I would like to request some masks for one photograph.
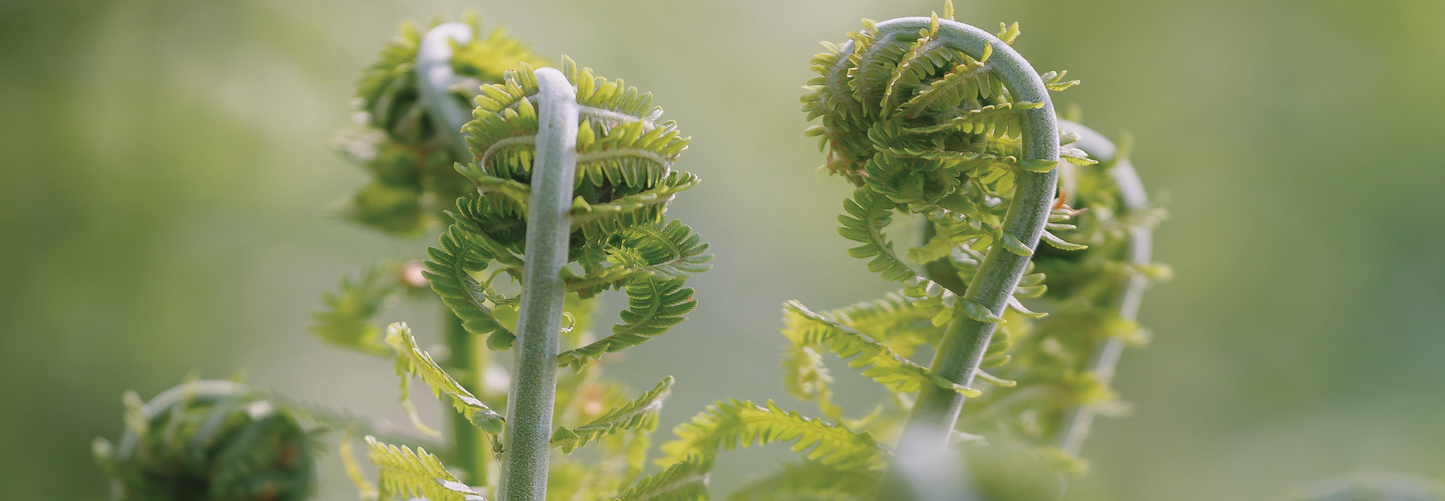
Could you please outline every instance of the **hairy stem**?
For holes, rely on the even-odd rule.
[[[1042,107],[1024,112],[1022,141],[1025,159],[1059,161],[1059,147],[1055,111],[1044,83],[1030,64],[1007,44],[985,31],[951,20],[939,20],[938,38],[943,42],[976,58],[981,58],[986,46],[991,46],[993,53],[988,62],[1017,100],[1044,103]],[[930,370],[956,384],[970,385],[997,325],[970,319],[960,305],[936,351]],[[1013,199],[1001,230],[1014,236],[1031,249],[1037,247],[1054,199],[1058,168],[1045,173],[1019,172]],[[988,251],[964,297],[987,308],[996,315],[1001,315],[1030,259],[1007,251],[1000,245],[994,245]],[[941,449],[946,446],[965,399],[954,391],[934,386],[925,386],[920,392],[909,417],[905,435],[931,437],[921,442],[931,444]],[[889,20],[876,24],[881,36],[913,36],[930,27],[931,19],[923,16]],[[906,483],[898,481],[896,472],[888,472],[879,493],[879,499],[897,499],[908,496]],[[845,53],[852,51],[851,44],[843,48]]]
[[[425,34],[418,48],[415,70],[420,99],[447,146],[462,159],[470,157],[461,130],[470,117],[470,112],[451,95],[449,87],[459,80],[451,65],[453,56],[452,43],[468,43],[473,36],[471,27],[463,23],[446,23],[434,27]],[[469,391],[476,395],[480,395],[485,353],[481,351],[477,337],[462,328],[462,321],[449,311],[445,311],[443,321],[450,356],[447,369]],[[462,414],[452,415],[451,426],[453,441],[452,448],[457,467],[466,472],[466,481],[473,485],[487,485],[490,448],[482,432]]]
[[[504,501],[540,501],[545,500],[552,416],[555,403],[555,384],[560,332],[566,288],[559,274],[567,262],[570,231],[569,209],[572,197],[577,157],[576,148],[579,114],[575,90],[559,70],[543,67],[535,72],[539,90],[536,96],[539,122],[528,212],[523,279],[515,352],[514,376],[507,410],[503,474],[499,498]]]
[[[1125,211],[1143,210],[1149,202],[1141,181],[1128,159],[1121,159],[1107,171],[1118,187]],[[1067,416],[1056,440],[1057,446],[1068,455],[1078,457],[1089,432],[1094,415],[1088,408],[1076,407]],[[1083,150],[1092,158],[1106,164],[1115,160],[1117,152],[1114,144],[1097,132],[1077,123],[1060,121],[1060,128],[1080,134],[1081,139],[1073,145]],[[1105,387],[1110,383],[1116,366],[1124,348],[1124,341],[1112,336],[1097,348],[1091,359],[1088,370]],[[1143,274],[1135,271],[1118,294],[1116,305],[1119,317],[1129,322],[1136,319],[1147,279]],[[1131,263],[1143,265],[1150,263],[1152,246],[1152,229],[1137,226],[1129,229],[1127,260]]]

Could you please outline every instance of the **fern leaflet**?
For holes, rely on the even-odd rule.
[[[710,497],[707,488],[712,462],[712,457],[695,456],[672,465],[662,472],[643,479],[617,497],[617,501],[707,501]]]
[[[551,439],[551,445],[562,448],[564,453],[569,453],[604,435],[631,429],[649,432],[656,429],[658,414],[675,380],[669,375],[653,389],[634,400],[623,404],[613,409],[589,423],[573,428],[559,427]]]
[[[419,348],[409,328],[403,323],[394,323],[388,327],[387,341],[398,354],[395,367],[397,373],[402,379],[403,400],[407,397],[407,389],[411,375],[419,377],[431,388],[433,395],[440,399],[443,394],[449,396],[456,411],[461,413],[480,429],[494,435],[501,434],[503,427],[503,417],[488,407],[464,388],[434,362],[431,356]]]
[[[649,278],[630,281],[626,287],[629,307],[619,313],[624,323],[614,325],[612,335],[582,347],[558,354],[558,366],[568,366],[578,371],[589,359],[596,359],[604,354],[635,346],[665,332],[685,320],[684,316],[696,306],[693,289],[684,287],[686,280],[664,280]]]
[[[407,284],[400,279],[403,270],[400,263],[386,263],[367,268],[358,279],[343,278],[338,292],[324,294],[323,301],[328,308],[324,311],[315,313],[312,332],[329,343],[378,356],[388,356],[390,351],[382,340],[382,329],[372,321],[387,299],[406,289]]]
[[[768,443],[796,441],[792,449],[799,452],[810,449],[809,458],[839,468],[882,466],[884,450],[869,433],[855,433],[841,426],[802,416],[795,412],[783,411],[770,400],[765,407],[750,402],[735,400],[717,402],[688,422],[680,425],[675,429],[677,439],[662,445],[662,451],[668,456],[659,460],[658,464],[670,464],[695,455],[707,457],[714,456],[721,449],[731,450],[739,446],[764,445]]]
[[[894,352],[886,345],[841,323],[811,311],[797,301],[788,301],[784,308],[786,327],[783,331],[784,336],[798,346],[821,346],[826,345],[843,358],[856,357],[848,364],[853,367],[869,367],[861,374],[882,384],[895,393],[911,393],[919,390],[923,385],[930,384],[970,397],[979,396],[979,391],[952,382],[931,372],[927,368],[912,362]]]
[[[432,501],[486,501],[483,497],[447,471],[438,458],[419,446],[414,453],[410,448],[382,443],[372,436],[365,436],[368,447],[368,457],[378,469],[379,498],[383,501],[402,499],[413,496],[424,497]]]

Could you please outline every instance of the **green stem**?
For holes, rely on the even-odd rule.
[[[1121,159],[1107,170],[1119,190],[1125,211],[1146,210],[1148,203],[1147,196],[1140,179],[1128,159]],[[1095,413],[1081,406],[1074,408],[1066,418],[1056,441],[1059,448],[1068,455],[1078,457],[1089,432]],[[1114,161],[1117,153],[1115,145],[1099,133],[1080,124],[1060,120],[1060,128],[1077,133],[1081,138],[1075,145],[1086,152],[1092,158],[1104,164]],[[1103,386],[1108,386],[1113,377],[1115,368],[1125,346],[1123,340],[1111,336],[1093,353],[1088,370]],[[1118,296],[1116,306],[1120,318],[1127,321],[1135,321],[1148,278],[1137,271],[1131,274],[1128,281]],[[1143,265],[1151,262],[1152,230],[1147,227],[1130,227],[1126,260],[1131,263]]]
[[[557,358],[566,287],[559,274],[567,262],[571,226],[568,214],[574,185],[579,112],[574,88],[559,70],[543,67],[535,72],[539,90],[536,96],[539,124],[533,166],[525,245],[525,260],[515,353],[514,375],[507,409],[503,474],[499,496],[502,501],[540,501],[545,500],[552,416],[554,411]]]
[[[444,308],[443,315],[446,342],[450,353],[446,369],[463,387],[474,395],[481,395],[485,353],[481,349],[478,336],[468,332],[463,328],[461,320],[452,312]],[[487,453],[491,450],[483,432],[470,422],[466,416],[460,413],[451,413],[451,426],[455,466],[467,473],[466,482],[472,485],[487,486],[489,461]]]
[[[1007,44],[987,32],[968,25],[948,20],[939,20],[938,38],[951,47],[980,59],[986,47],[991,46],[993,53],[987,63],[1019,101],[1042,102],[1042,107],[1024,112],[1022,141],[1025,159],[1058,161],[1059,146],[1055,111],[1044,83],[1032,66]],[[968,318],[960,306],[936,351],[930,370],[954,383],[970,385],[997,325]],[[1036,248],[1054,201],[1058,168],[1045,173],[1020,172],[1012,202],[1006,214],[1002,230],[1014,236],[1031,249]],[[1009,252],[1001,245],[994,245],[988,251],[963,298],[984,306],[996,315],[1002,315],[1009,299],[1028,264],[1030,258]],[[926,385],[920,392],[909,417],[904,433],[908,437],[926,437],[915,441],[941,450],[946,446],[965,399],[954,391]],[[888,20],[875,25],[881,36],[909,37],[929,28],[932,20],[923,16]],[[899,483],[897,472],[888,472],[879,493],[880,500],[907,497],[905,483]],[[853,50],[851,42],[843,48],[844,56]]]
[[[453,56],[452,43],[469,43],[474,35],[469,25],[454,22],[439,25],[429,30],[424,36],[419,46],[415,66],[420,99],[428,111],[433,125],[445,139],[446,146],[451,148],[459,161],[471,157],[461,130],[471,118],[470,109],[466,107],[451,94],[450,87],[460,80],[451,66]]]

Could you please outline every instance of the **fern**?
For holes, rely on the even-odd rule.
[[[560,353],[557,357],[558,364],[576,369],[590,359],[596,359],[607,353],[614,352],[640,344],[666,331],[685,320],[684,316],[696,306],[693,289],[684,287],[685,280],[664,280],[647,278],[629,282],[626,288],[629,307],[621,312],[623,323],[612,326],[612,335],[582,347]]]
[[[419,348],[408,327],[403,323],[394,323],[388,327],[387,342],[397,353],[395,369],[402,382],[402,399],[407,402],[409,381],[412,376],[420,377],[430,388],[434,396],[440,399],[443,394],[449,397],[455,410],[463,415],[477,427],[494,435],[502,432],[503,424],[502,416],[493,411],[458,383],[434,362],[431,356]]]
[[[372,321],[388,299],[413,287],[403,276],[406,270],[400,262],[393,262],[374,266],[365,270],[358,279],[343,278],[338,292],[325,294],[322,299],[328,309],[313,315],[315,322],[311,331],[328,343],[379,356],[387,356],[391,351],[382,340],[382,328]]]
[[[863,499],[869,494],[875,492],[878,486],[878,473],[864,468],[841,469],[815,462],[785,464],[778,472],[745,485],[728,496],[728,501],[845,501]]]
[[[896,393],[913,393],[925,385],[935,385],[971,397],[980,395],[978,390],[959,385],[932,373],[926,368],[910,361],[894,352],[885,345],[847,326],[811,311],[796,301],[790,301],[784,305],[785,325],[784,336],[798,346],[827,346],[843,358],[856,357],[848,364],[853,367],[868,367],[861,374],[878,382]]]
[[[657,416],[674,382],[673,378],[669,376],[655,387],[638,398],[615,408],[587,424],[573,428],[559,427],[551,440],[552,445],[561,448],[565,453],[569,453],[606,434],[613,434],[623,430],[638,430],[650,432],[657,427]]]
[[[662,450],[667,456],[657,462],[664,465],[682,461],[691,456],[711,457],[721,449],[730,450],[739,446],[764,445],[773,442],[795,442],[792,449],[799,452],[809,450],[808,458],[839,468],[881,465],[886,452],[869,434],[853,432],[843,427],[780,409],[770,400],[765,407],[745,401],[731,400],[716,402],[690,422],[679,425],[674,431],[678,438],[663,445]]]
[[[440,246],[428,248],[425,275],[432,288],[446,305],[463,321],[463,328],[476,335],[489,335],[487,346],[497,350],[509,348],[516,336],[496,319],[491,307],[507,301],[475,278],[473,274],[486,270],[494,258],[508,251],[474,226],[462,224],[469,221],[462,221],[451,226],[440,238]],[[460,219],[470,213],[465,202],[458,201]],[[485,203],[473,198],[476,203]]]
[[[411,496],[424,497],[433,501],[486,501],[483,497],[447,471],[438,458],[419,447],[414,452],[408,447],[385,444],[370,436],[365,436],[368,449],[368,457],[377,468],[379,475],[377,482],[379,497],[382,501],[404,499]]]
[[[617,497],[617,501],[705,501],[710,499],[707,488],[712,462],[711,457],[699,457],[695,456],[674,464],[663,471],[640,481]]]

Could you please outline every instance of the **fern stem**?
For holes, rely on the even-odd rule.
[[[1107,170],[1119,190],[1124,208],[1128,211],[1144,210],[1148,204],[1147,196],[1140,179],[1128,159],[1120,159]],[[1094,413],[1082,406],[1074,408],[1066,418],[1055,444],[1068,455],[1078,457],[1090,430]],[[1080,124],[1060,120],[1061,128],[1078,134],[1082,138],[1073,145],[1083,150],[1092,158],[1106,164],[1115,160],[1117,149],[1114,144],[1097,132]],[[1093,353],[1088,370],[1103,386],[1108,386],[1124,347],[1124,341],[1116,337],[1110,337]],[[1122,320],[1135,321],[1148,278],[1136,270],[1120,292],[1116,304],[1118,315]],[[1131,263],[1143,265],[1151,262],[1152,230],[1144,226],[1130,227],[1126,260]]]
[[[444,308],[443,317],[447,345],[450,353],[446,369],[466,390],[476,395],[481,395],[485,352],[481,349],[478,336],[465,330],[461,319],[448,309]],[[455,465],[467,473],[466,481],[471,485],[484,486],[488,481],[489,453],[490,447],[482,431],[462,413],[451,413],[452,445]]]
[[[983,30],[950,20],[939,20],[938,38],[950,46],[979,59],[990,45],[993,53],[988,63],[1019,101],[1045,103],[1041,107],[1023,112],[1022,123],[1024,156],[1028,160],[1059,161],[1058,133],[1054,108],[1045,84],[1030,64],[1007,44]],[[932,372],[958,384],[970,386],[997,325],[972,319],[963,311],[961,304],[938,347],[930,368]],[[1043,173],[1020,172],[1013,199],[1001,230],[1014,236],[1030,249],[1036,248],[1048,218],[1055,195],[1058,168]],[[1001,316],[1020,278],[1028,265],[1029,257],[1006,251],[1002,245],[994,245],[988,251],[964,297]],[[964,401],[964,395],[941,387],[925,386],[920,392],[909,417],[905,435],[930,437],[919,442],[946,447]],[[881,36],[909,36],[930,28],[932,19],[923,17],[889,19],[876,25]],[[894,499],[907,496],[906,483],[900,481],[898,472],[889,471],[877,496],[881,499]],[[853,50],[851,42],[842,49],[845,55]]]
[[[464,23],[453,22],[439,25],[429,30],[424,36],[418,48],[415,64],[420,99],[427,109],[435,127],[442,132],[449,147],[456,153],[457,158],[463,159],[471,157],[461,131],[466,122],[471,119],[471,112],[452,96],[449,87],[460,80],[450,64],[453,57],[452,42],[460,44],[471,42],[473,35],[471,27]]]
[[[549,441],[555,401],[555,382],[566,286],[559,273],[566,264],[571,227],[568,214],[572,197],[577,157],[576,144],[579,126],[579,114],[575,90],[559,70],[543,67],[535,72],[539,90],[536,96],[539,122],[527,220],[523,290],[520,304],[514,370],[506,420],[504,468],[499,497],[504,501],[541,501],[545,499],[550,448]]]

